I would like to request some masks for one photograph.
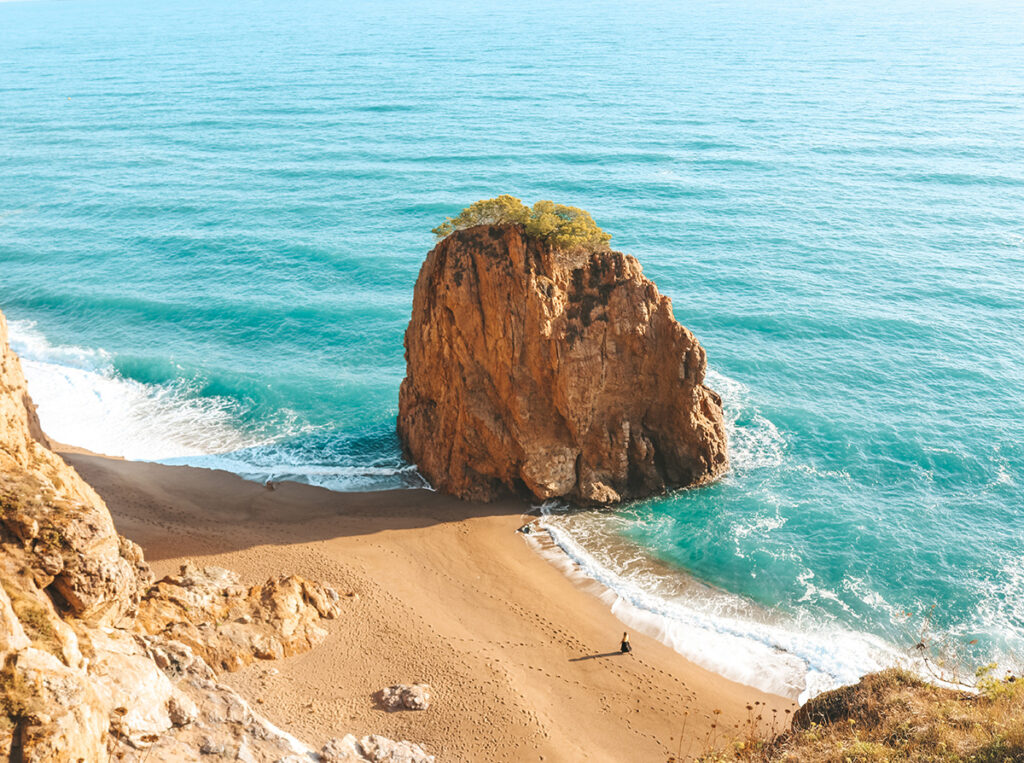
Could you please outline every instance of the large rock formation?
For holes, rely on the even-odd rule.
[[[428,255],[416,283],[411,320],[405,336],[407,373],[400,390],[398,431],[407,454],[434,488],[467,499],[488,501],[509,493],[544,499],[560,498],[583,504],[603,504],[705,483],[719,476],[727,467],[726,441],[720,397],[704,385],[707,356],[695,337],[674,319],[670,299],[660,294],[633,257],[613,251],[563,253],[526,234],[522,225],[504,224],[459,230],[441,241]]]
[[[155,585],[138,546],[118,535],[104,501],[50,447],[38,423],[18,359],[8,346],[6,321],[0,313],[0,759],[26,762],[197,761],[220,755],[229,759],[280,761],[343,760],[347,763],[394,760],[428,763],[434,759],[416,745],[373,737],[337,739],[319,754],[254,713],[237,693],[217,681],[214,669],[236,669],[256,659],[268,659],[306,651],[327,635],[320,620],[340,615],[342,599],[332,589],[294,576],[276,578],[261,586],[241,587],[237,576],[224,569],[187,567]]]

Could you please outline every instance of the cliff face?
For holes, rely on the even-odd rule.
[[[22,543],[22,552],[34,583],[59,601],[60,606],[76,618],[92,625],[117,625],[130,618],[148,581],[148,569],[141,564],[142,556],[137,546],[119,536],[99,495],[53,452],[39,425],[17,357],[8,347],[6,321],[0,314],[0,496],[3,525]],[[13,557],[8,553],[3,560],[9,564]]]
[[[328,635],[320,621],[342,615],[342,598],[332,589],[289,575],[246,589],[227,569],[186,567],[155,585],[138,546],[118,535],[104,501],[50,447],[38,424],[19,361],[8,345],[6,321],[0,313],[0,760],[33,762],[72,761],[100,763],[109,759],[197,761],[209,755],[248,760],[321,760],[354,763],[392,758],[424,763],[434,760],[416,745],[374,737],[334,739],[319,755],[256,715],[236,692],[217,682],[214,668],[233,671],[257,659],[271,659],[307,651]]]
[[[527,236],[519,224],[467,228],[444,239],[428,255],[415,286],[412,317],[405,336],[407,375],[400,390],[398,428],[406,453],[435,488],[467,499],[488,501],[509,493],[542,499],[561,498],[584,504],[603,504],[709,482],[727,469],[726,441],[720,397],[704,385],[706,352],[690,332],[674,320],[670,299],[660,294],[633,257],[617,252],[563,253]]]

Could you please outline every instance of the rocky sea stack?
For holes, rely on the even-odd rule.
[[[436,489],[467,499],[488,501],[510,494],[544,500],[556,498],[587,505],[612,503],[712,481],[728,467],[721,398],[704,385],[707,355],[694,336],[674,319],[671,303],[644,274],[634,257],[599,246],[560,248],[548,237],[533,234],[530,220],[438,229],[445,237],[428,255],[416,283],[411,321],[405,336],[407,373],[400,390],[398,431],[407,455]]]

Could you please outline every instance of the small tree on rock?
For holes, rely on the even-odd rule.
[[[566,250],[578,249],[597,250],[607,250],[612,236],[598,227],[589,213],[580,208],[557,204],[544,200],[536,202],[531,209],[511,195],[502,195],[493,199],[478,201],[463,210],[454,218],[450,218],[432,231],[441,240],[456,231],[479,225],[516,223],[524,225],[527,235],[547,242],[557,249]]]

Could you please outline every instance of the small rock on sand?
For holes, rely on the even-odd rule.
[[[394,685],[381,690],[381,703],[387,710],[394,711],[402,709],[419,710],[424,710],[428,708],[431,700],[431,687],[425,683],[417,683],[410,685]]]

